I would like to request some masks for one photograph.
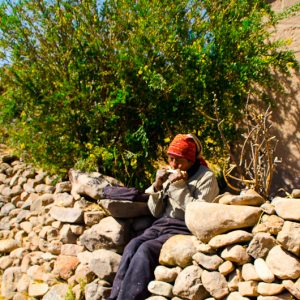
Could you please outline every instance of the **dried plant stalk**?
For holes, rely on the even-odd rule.
[[[223,121],[219,119],[219,115],[216,109],[215,113],[218,121],[218,127],[226,149],[227,149],[229,155],[228,162],[228,166],[224,168],[223,172],[225,180],[230,188],[237,191],[247,188],[252,188],[265,198],[269,198],[270,189],[276,165],[278,161],[274,155],[278,140],[276,137],[271,135],[270,130],[272,126],[270,122],[270,118],[272,114],[270,107],[263,113],[257,113],[255,109],[252,110],[247,102],[245,112],[245,132],[242,136],[244,139],[243,144],[238,146],[240,149],[240,153],[238,163],[236,157],[232,154],[234,149],[231,149],[229,144],[226,140],[222,130],[222,125]]]

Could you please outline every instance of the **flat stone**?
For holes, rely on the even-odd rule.
[[[205,243],[209,242],[214,236],[230,231],[234,229],[239,229],[254,226],[258,221],[261,213],[261,209],[256,207],[248,206],[226,205],[214,203],[198,202],[192,202],[187,205],[185,216],[185,219],[187,226],[192,233],[194,235],[201,241]],[[208,223],[207,221],[207,216],[210,216]]]
[[[59,221],[69,223],[83,223],[83,212],[81,209],[73,208],[67,208],[63,207],[53,206],[50,211],[50,214],[52,218]]]
[[[264,198],[252,189],[250,189],[239,195],[233,195],[227,194],[222,197],[219,199],[219,203],[223,204],[232,205],[240,205],[259,206],[265,202]]]
[[[138,202],[119,200],[103,199],[98,202],[98,203],[110,213],[112,217],[119,218],[130,218],[142,216],[151,215],[146,202]]]
[[[283,284],[274,283],[270,283],[260,282],[258,284],[257,290],[260,295],[266,296],[270,296],[280,294],[285,288]]]
[[[171,284],[164,282],[154,280],[156,281],[150,281],[148,285],[148,290],[153,294],[161,296],[169,297],[169,298],[173,296],[172,290],[173,286]]]
[[[32,297],[40,297],[46,294],[49,288],[48,284],[44,283],[30,283],[29,286],[28,291],[28,295]]]
[[[235,230],[225,234],[217,235],[210,240],[208,244],[212,247],[215,248],[219,248],[234,244],[242,243],[250,241],[253,237],[253,234],[243,230]]]
[[[300,199],[284,198],[277,197],[273,199],[272,204],[274,205],[277,215],[281,217],[286,220],[296,221],[300,221]]]
[[[223,263],[223,259],[217,255],[207,255],[203,253],[199,252],[195,254],[192,256],[193,260],[197,262],[200,266],[205,268],[205,269],[213,271],[218,269],[219,266]]]

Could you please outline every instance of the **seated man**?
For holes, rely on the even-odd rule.
[[[197,137],[191,134],[178,134],[171,143],[167,152],[168,156],[169,168],[163,168],[157,171],[155,182],[146,191],[149,195],[148,206],[151,212],[157,219],[143,234],[131,240],[125,248],[118,271],[115,277],[110,297],[107,300],[145,300],[149,295],[147,286],[150,281],[154,279],[154,270],[158,263],[159,254],[163,244],[170,237],[177,234],[191,234],[185,224],[184,218],[186,205],[192,201],[203,201],[212,202],[219,192],[217,181],[212,171],[207,167],[205,162],[201,157],[201,144]]]

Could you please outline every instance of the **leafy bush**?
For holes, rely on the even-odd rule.
[[[163,1],[89,1],[64,0],[42,1],[6,0],[1,2],[0,11],[1,20],[0,27],[1,71],[0,121],[6,128],[2,132],[10,143],[32,160],[56,172],[64,172],[75,164],[90,169],[98,167],[99,171],[118,178],[128,185],[144,188],[150,182],[156,160],[164,152],[166,141],[179,132],[193,132],[202,137],[206,158],[213,159],[222,155],[222,144],[213,107],[216,94],[219,116],[223,121],[223,133],[228,140],[234,141],[249,89],[255,85],[258,93],[266,87],[273,89],[281,87],[274,79],[274,71],[289,74],[289,69],[297,65],[292,53],[284,48],[284,41],[271,41],[272,27],[278,20],[266,2],[261,0],[221,1],[189,1],[185,0]],[[265,99],[261,91],[260,98]]]

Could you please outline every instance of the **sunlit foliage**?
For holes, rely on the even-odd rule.
[[[296,66],[293,54],[285,49],[283,41],[272,41],[270,37],[276,18],[265,1],[253,0],[225,1],[157,1],[138,1],[54,0],[50,1],[34,0],[4,0],[0,8],[1,92],[0,99],[0,118],[3,138],[30,159],[56,172],[64,172],[76,163],[78,167],[89,169],[99,166],[99,171],[119,178],[126,184],[144,188],[149,182],[153,169],[153,165],[171,137],[178,132],[194,132],[201,136],[204,144],[206,158],[218,157],[222,152],[222,145],[213,106],[217,106],[219,116],[223,121],[223,130],[228,140],[234,141],[238,123],[243,115],[243,110],[249,90],[253,85],[273,89],[281,87],[274,79],[274,71],[288,74],[290,68]]]

